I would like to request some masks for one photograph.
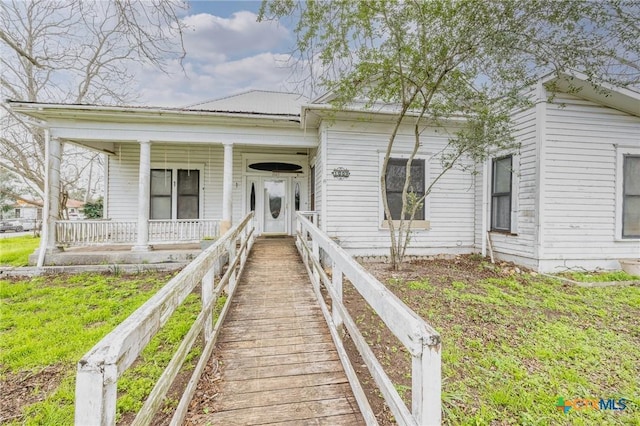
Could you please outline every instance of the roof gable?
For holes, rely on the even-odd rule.
[[[553,88],[589,101],[624,112],[631,115],[640,116],[640,93],[633,89],[620,87],[604,83],[597,86],[590,82],[586,75],[573,71],[571,72],[564,72],[559,75],[550,74],[541,79],[543,84],[552,86]]]
[[[299,116],[302,105],[307,103],[309,99],[299,94],[256,90],[252,90],[239,94],[187,106],[182,109],[194,111],[196,110],[207,111],[275,115],[292,115]]]

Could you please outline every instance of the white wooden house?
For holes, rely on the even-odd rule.
[[[488,160],[477,179],[476,202],[476,245],[484,251],[486,242],[482,237],[488,230],[494,250],[499,256],[541,271],[561,271],[569,268],[616,269],[620,267],[618,259],[640,259],[640,92],[614,87],[597,90],[583,78],[575,75],[565,75],[560,79],[549,77],[540,80],[532,93],[536,105],[513,114],[517,126],[515,134],[521,145],[518,152],[501,153]],[[503,193],[498,187],[501,179],[510,181]],[[554,95],[549,89],[550,84],[554,86]]]
[[[389,108],[332,110],[325,97],[312,101],[295,94],[254,91],[181,109],[51,104],[10,102],[11,109],[39,120],[48,130],[49,205],[56,205],[60,143],[75,143],[107,153],[105,201],[105,220],[80,233],[66,227],[82,225],[58,223],[49,215],[44,246],[54,252],[61,239],[89,235],[84,242],[121,242],[133,244],[133,251],[146,252],[159,242],[197,239],[223,231],[253,209],[259,234],[294,234],[294,211],[317,211],[320,228],[355,256],[387,255],[389,243],[379,187],[382,161],[394,115]],[[424,255],[486,252],[489,235],[495,255],[546,272],[568,267],[617,268],[619,258],[640,258],[640,93],[614,88],[605,93],[593,90],[587,82],[575,78],[570,86],[583,86],[578,93],[568,89],[568,76],[559,80],[542,79],[535,90],[536,106],[515,114],[520,151],[496,154],[483,165],[474,165],[477,173],[451,169],[435,187],[413,227],[410,255]],[[425,122],[424,143],[414,164],[414,186],[419,190],[441,170],[433,156],[445,147],[449,133],[465,123],[463,117],[438,127]],[[389,172],[399,179],[413,143],[412,128],[401,128],[392,156]],[[562,91],[549,101],[546,86],[553,81]],[[398,196],[391,178],[388,195],[393,206]]]

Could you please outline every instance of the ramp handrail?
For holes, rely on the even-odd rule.
[[[441,344],[440,335],[348,254],[302,214],[298,213],[296,243],[313,284],[318,300],[322,307],[350,381],[357,380],[348,360],[342,359],[346,353],[342,347],[342,341],[339,336],[339,332],[344,325],[397,421],[401,425],[439,425],[441,421]],[[343,275],[352,283],[355,288],[391,331],[407,349],[412,358],[412,407],[411,412],[405,405],[393,384],[359,330],[342,302],[342,287]],[[377,422],[367,413],[368,403],[363,393],[354,388],[354,392],[368,425]],[[324,251],[332,268],[332,278],[326,274],[320,260],[320,248]],[[323,284],[331,298],[331,316],[320,292],[320,284]]]
[[[180,369],[199,334],[203,332],[204,348],[172,420],[171,425],[181,424],[202,372],[211,354],[219,330],[228,310],[238,280],[255,239],[252,212],[194,260],[144,304],[93,347],[78,363],[76,383],[75,424],[84,426],[101,425],[115,425],[117,388],[117,380],[133,363],[141,352],[198,284],[202,285],[202,309],[132,424],[137,425],[149,424]],[[228,294],[226,302],[214,325],[213,312],[217,299],[226,285]],[[214,287],[214,281],[228,255],[228,268]]]

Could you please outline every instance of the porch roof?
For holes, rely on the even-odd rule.
[[[262,93],[250,95],[245,94],[232,101],[228,99],[182,108],[91,105],[26,102],[6,100],[12,110],[37,120],[42,127],[49,129],[51,136],[109,153],[115,152],[114,144],[145,140],[162,143],[229,143],[310,148],[317,146],[317,136],[301,127],[300,106],[307,99],[291,94],[281,94],[278,105],[255,104],[253,108],[242,107],[251,105],[251,100],[266,97]],[[210,110],[219,106],[220,110]]]
[[[215,103],[206,108],[206,104],[182,108],[135,106],[111,106],[91,104],[70,104],[5,100],[13,110],[44,122],[67,119],[79,120],[88,120],[106,122],[115,121],[122,122],[151,123],[159,121],[174,123],[202,123],[202,117],[226,119],[250,118],[272,121],[285,121],[300,122],[300,112],[292,113],[290,109],[278,111],[249,111],[214,109]]]

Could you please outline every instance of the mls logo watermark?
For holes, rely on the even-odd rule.
[[[588,410],[602,410],[621,411],[626,409],[629,400],[624,398],[615,399],[611,398],[607,399],[603,398],[598,399],[596,398],[575,398],[566,400],[562,397],[559,397],[555,407],[567,414],[571,410],[581,411]]]

